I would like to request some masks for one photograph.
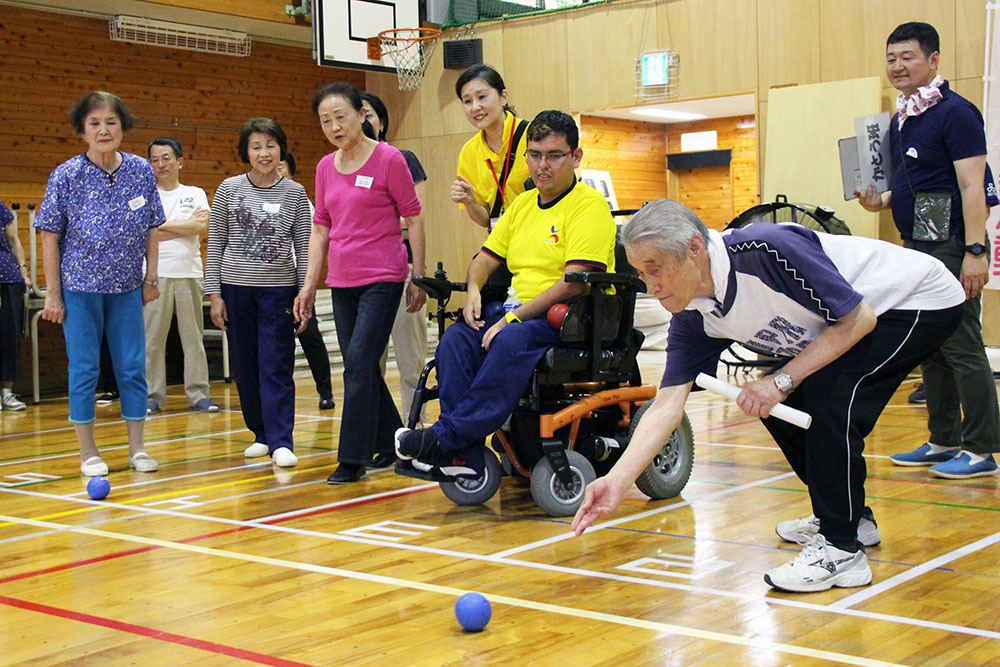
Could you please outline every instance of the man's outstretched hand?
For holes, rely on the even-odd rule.
[[[584,501],[573,519],[572,528],[576,536],[581,536],[583,532],[600,518],[612,514],[620,504],[626,489],[619,482],[606,476],[598,479],[588,485],[585,491]]]

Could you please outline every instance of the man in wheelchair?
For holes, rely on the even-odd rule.
[[[539,113],[527,128],[526,162],[537,189],[522,193],[509,206],[468,268],[463,320],[446,329],[436,351],[438,385],[441,414],[438,422],[426,429],[399,429],[396,433],[396,452],[403,465],[397,465],[397,472],[414,471],[419,476],[473,478],[482,476],[484,468],[483,439],[501,427],[518,403],[540,358],[560,337],[545,318],[551,305],[566,302],[584,292],[586,284],[565,282],[566,273],[613,270],[616,227],[604,197],[574,177],[582,156],[577,125],[567,113],[550,110]],[[487,317],[480,291],[490,275],[504,263],[513,275],[512,286],[521,305],[509,312]]]

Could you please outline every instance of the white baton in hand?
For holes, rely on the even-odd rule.
[[[704,373],[699,373],[695,382],[702,388],[730,399],[736,400],[741,391],[741,388],[710,376]],[[804,429],[810,429],[812,419],[810,415],[804,412],[779,403],[771,409],[770,415]]]

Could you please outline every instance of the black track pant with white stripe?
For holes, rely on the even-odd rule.
[[[842,356],[806,378],[783,403],[808,413],[814,418],[810,429],[804,430],[772,417],[762,420],[798,476],[808,487],[814,515],[820,519],[820,532],[833,544],[843,546],[855,544],[858,523],[865,504],[866,465],[863,457],[864,439],[872,430],[883,409],[906,376],[941,344],[960,323],[963,305],[943,310],[890,310],[878,317],[876,327]]]

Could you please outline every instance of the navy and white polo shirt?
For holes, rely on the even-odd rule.
[[[667,363],[660,387],[688,384],[702,371],[714,376],[722,352],[734,341],[760,353],[785,357],[795,357],[827,327],[849,313],[864,300],[878,316],[889,310],[940,310],[964,303],[965,293],[958,281],[937,258],[881,241],[859,237],[818,233],[795,224],[758,223],[721,234],[711,230],[708,249],[716,296],[695,298],[685,310],[672,318],[668,334]]]

